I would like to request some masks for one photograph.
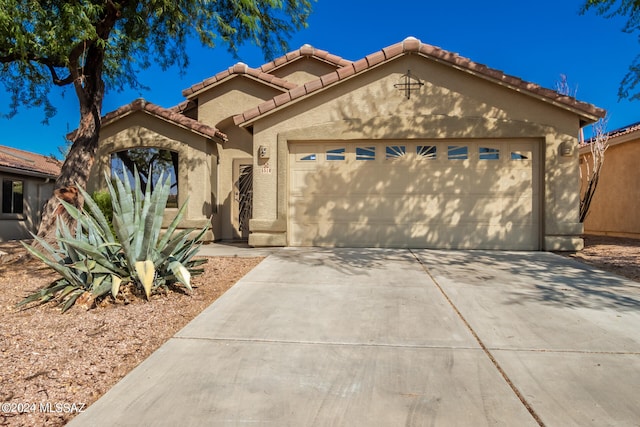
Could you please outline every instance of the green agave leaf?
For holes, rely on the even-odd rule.
[[[48,286],[28,296],[15,305],[16,307],[20,307],[29,303],[41,300],[38,302],[43,303],[49,300],[62,289],[69,285],[69,282],[64,279],[58,279]]]
[[[100,275],[94,280],[91,292],[96,297],[102,296],[110,292],[112,288],[111,277],[113,276],[110,274],[106,275]]]
[[[76,274],[73,271],[69,266],[60,264],[49,259],[43,254],[38,250],[32,247],[27,247],[27,249],[30,253],[50,267],[58,273],[64,278],[69,281],[70,284],[79,286],[80,287],[84,287],[85,284],[83,280]]]
[[[75,304],[76,300],[84,293],[84,291],[79,289],[74,292],[70,294],[70,295],[64,304],[62,308],[62,313],[64,313]]]
[[[170,190],[170,176],[163,180],[164,174],[162,173],[158,179],[162,184],[156,187],[150,196],[145,198],[146,205],[148,208],[144,218],[144,232],[141,247],[140,255],[148,259],[152,248],[155,248],[160,234],[166,205]]]
[[[163,235],[160,241],[156,246],[159,252],[163,252],[170,239],[172,238],[173,234],[181,222],[183,218],[186,213],[187,204],[189,199],[188,196],[186,200],[179,209],[176,215],[168,227],[166,231]]]
[[[68,245],[81,251],[91,257],[95,262],[99,264],[110,272],[122,274],[124,273],[123,269],[119,268],[117,264],[113,262],[114,260],[106,257],[100,249],[106,246],[118,247],[118,243],[106,243],[96,248],[86,242],[76,240],[60,239],[60,241]]]
[[[36,242],[42,246],[45,251],[49,253],[55,262],[63,262],[63,258],[59,254],[57,250],[55,249],[45,240],[39,237],[33,233],[30,233]],[[25,243],[26,242],[20,242],[28,252],[32,246]]]
[[[57,296],[62,302],[68,294],[69,295],[72,292],[78,290],[78,287],[70,285],[66,286]]]

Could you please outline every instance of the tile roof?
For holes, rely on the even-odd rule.
[[[206,125],[198,121],[187,117],[179,113],[178,110],[182,104],[171,109],[164,108],[149,102],[143,99],[137,99],[131,103],[123,106],[114,111],[107,114],[102,118],[102,126],[106,125],[134,112],[141,111],[197,133],[210,138],[217,138],[223,141],[228,141],[227,136],[214,127]]]
[[[606,111],[592,105],[561,94],[557,92],[523,80],[482,64],[474,62],[462,56],[422,42],[416,38],[408,37],[403,41],[382,49],[354,62],[350,62],[346,65],[313,81],[304,84],[261,104],[234,117],[235,125],[241,125],[254,120],[260,116],[298,99],[304,97],[389,61],[406,54],[416,54],[514,89],[520,92],[534,96],[584,115],[590,119],[604,117]]]
[[[182,95],[185,97],[189,97],[205,89],[207,89],[224,81],[232,77],[239,76],[245,76],[256,79],[256,80],[276,87],[284,91],[289,90],[297,86],[296,84],[277,77],[260,70],[249,67],[245,64],[240,62],[217,74],[182,91]]]
[[[195,101],[191,100],[186,100],[172,107],[167,108],[171,111],[182,114],[186,111],[195,108],[197,108],[197,104]]]
[[[340,68],[351,64],[352,62],[323,50],[317,49],[307,43],[301,47],[261,66],[260,70],[266,73],[269,73],[288,64],[305,57],[314,58]]]
[[[610,138],[618,137],[632,133],[638,131],[640,131],[640,122],[636,122],[636,123],[631,124],[624,127],[613,130],[609,132],[608,132],[607,136]]]
[[[23,173],[27,175],[35,174],[53,178],[59,176],[62,166],[62,162],[50,157],[5,146],[0,146],[0,168],[15,170],[16,173]]]

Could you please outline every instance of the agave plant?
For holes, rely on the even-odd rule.
[[[205,261],[192,259],[199,249],[208,226],[201,230],[195,238],[188,238],[194,229],[176,231],[186,212],[186,201],[181,207],[168,228],[162,233],[162,220],[170,188],[170,179],[160,176],[159,183],[153,191],[148,187],[143,196],[138,173],[133,189],[127,176],[122,180],[116,177],[113,185],[106,175],[113,211],[113,219],[111,225],[97,203],[84,191],[80,189],[85,201],[85,209],[81,210],[65,202],[60,201],[76,223],[75,233],[62,221],[58,220],[56,232],[58,247],[53,247],[41,238],[33,236],[47,254],[31,246],[24,247],[63,277],[24,299],[18,305],[34,302],[44,303],[55,298],[65,311],[75,304],[82,295],[91,302],[111,292],[115,299],[122,285],[131,281],[143,289],[147,298],[161,287],[178,282],[191,291],[190,277],[203,272],[196,267]]]

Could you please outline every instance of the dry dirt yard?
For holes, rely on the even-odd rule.
[[[0,426],[62,426],[79,411],[95,401],[117,382],[260,262],[263,258],[209,258],[204,274],[194,279],[195,290],[192,295],[176,292],[154,297],[149,302],[139,299],[132,299],[130,304],[106,302],[88,311],[73,307],[66,315],[50,304],[17,311],[14,305],[31,292],[51,282],[56,276],[36,260],[25,260],[23,251],[10,244],[0,244],[0,249],[11,254],[0,259],[0,406]],[[586,249],[577,253],[562,254],[640,282],[640,240],[586,236]]]
[[[179,291],[153,297],[149,302],[139,298],[130,298],[130,304],[106,302],[88,311],[75,307],[63,314],[52,303],[23,310],[14,308],[16,304],[29,294],[54,280],[55,274],[37,260],[26,260],[25,251],[14,244],[0,243],[0,250],[9,254],[0,259],[0,426],[63,426],[81,409],[91,404],[259,263],[263,258],[210,257],[204,267],[205,273],[192,279],[194,291],[190,296]]]

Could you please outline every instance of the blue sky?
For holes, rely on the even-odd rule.
[[[618,101],[617,92],[618,86],[633,59],[640,50],[637,35],[623,33],[624,18],[606,19],[591,12],[580,16],[578,12],[584,0],[540,0],[536,2],[497,0],[482,2],[468,0],[437,2],[422,1],[346,0],[317,0],[308,28],[297,33],[290,39],[290,49],[296,49],[306,43],[350,60],[356,60],[411,36],[513,75],[553,89],[561,74],[567,75],[571,88],[577,88],[577,98],[609,110],[609,130],[640,121],[640,102]],[[190,47],[191,63],[182,76],[176,68],[164,72],[155,67],[140,74],[140,80],[151,89],[146,91],[107,92],[103,106],[103,114],[141,97],[168,108],[182,101],[182,90],[232,65],[239,60],[228,54],[223,44],[212,50],[201,48],[195,41]],[[45,154],[59,155],[58,147],[64,145],[64,135],[78,124],[77,101],[70,87],[64,92],[54,92],[52,99],[59,110],[48,126],[40,125],[45,113],[36,109],[21,109],[18,115],[10,119],[0,118],[0,144]],[[255,68],[264,63],[265,59],[257,48],[247,44],[239,49],[240,60]],[[1,91],[0,113],[7,113],[8,96]]]

